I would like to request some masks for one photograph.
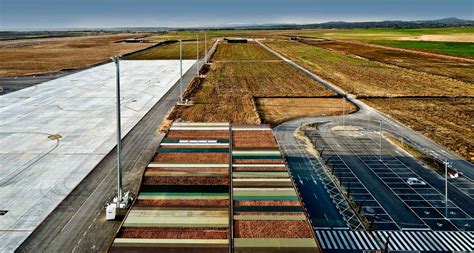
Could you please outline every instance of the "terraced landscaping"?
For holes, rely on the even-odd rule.
[[[110,248],[110,252],[135,252],[139,251],[168,252],[172,247],[174,252],[228,252],[230,247],[236,252],[317,252],[319,247],[291,178],[269,126],[261,125],[253,125],[231,126],[226,123],[197,124],[187,123],[175,123],[161,144],[154,158],[145,171],[138,197],[127,215]],[[208,158],[192,161],[187,157],[195,153]],[[214,157],[222,153],[227,159]]]

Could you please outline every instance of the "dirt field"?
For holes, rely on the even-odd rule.
[[[237,44],[232,44],[222,43],[219,44],[215,53],[213,57],[213,61],[225,61],[248,60],[274,60],[281,61],[277,57],[257,44],[255,43],[248,43],[247,45]]]
[[[217,62],[213,64],[204,81],[190,99],[195,103],[192,106],[180,107],[172,114],[174,118],[181,118],[187,121],[202,122],[229,122],[243,124],[251,124],[260,123],[260,119],[252,97],[259,96],[333,96],[335,93],[307,77],[286,63],[277,61],[276,62],[258,61],[256,62]],[[234,50],[230,53],[220,53],[221,57],[225,56],[234,59],[240,57],[242,51],[251,52],[257,52],[250,58],[257,59],[266,55],[258,50],[248,50]],[[254,44],[245,44],[240,47],[254,47]]]
[[[470,33],[462,33],[458,34],[448,34],[428,35],[424,35],[412,37],[405,37],[399,38],[402,40],[411,40],[432,41],[437,41],[458,42],[467,42],[474,43],[474,34]]]
[[[443,95],[452,96],[474,96],[474,87],[470,84],[444,77],[436,76],[422,72],[406,69],[371,61],[358,57],[349,56],[343,53],[328,50],[313,46],[309,46],[300,42],[282,41],[267,41],[266,44],[291,58],[314,73],[355,95],[372,96],[439,96]]]
[[[364,100],[367,104],[392,116],[406,125],[432,139],[469,160],[474,162],[474,98],[470,98],[460,99],[389,99],[368,99]]]
[[[170,59],[179,59],[179,42],[178,42],[167,45],[161,46],[135,54],[126,57],[126,59],[133,60],[147,60]],[[194,41],[183,42],[182,48],[183,50],[183,59],[196,59],[196,47],[197,43]],[[200,57],[204,57],[205,47],[204,41],[199,41],[199,53]],[[208,45],[207,43],[208,50],[212,45],[212,41],[208,39]]]
[[[469,83],[474,83],[474,61],[470,60],[458,60],[453,58],[441,57],[437,57],[434,55],[427,56],[429,55],[404,50],[384,48],[367,44],[339,41],[324,41],[320,42],[304,42],[307,44],[359,56],[371,60],[406,68],[429,73],[436,75],[446,76],[455,79]]]
[[[136,34],[119,34],[117,35],[89,36],[85,37],[63,38],[58,38],[47,40],[32,40],[29,42],[18,42],[0,45],[0,76],[20,76],[56,72],[65,69],[69,69],[85,67],[107,61],[109,57],[116,55],[121,55],[152,46],[154,43],[113,43],[124,39],[140,36]]]
[[[343,102],[342,98],[258,98],[256,101],[258,111],[262,119],[263,123],[268,123],[274,125],[276,125],[286,121],[298,118],[317,116],[321,116],[338,115],[351,113],[357,110],[356,106],[347,101]]]

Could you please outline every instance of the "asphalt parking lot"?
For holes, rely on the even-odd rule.
[[[382,139],[382,156],[380,156],[379,135],[373,132],[359,131],[332,131],[329,126],[321,127],[319,133],[321,137],[316,139],[317,145],[326,147],[322,153],[333,173],[350,193],[351,199],[360,206],[368,220],[373,223],[373,228],[377,230],[390,230],[407,229],[445,231],[472,231],[474,225],[472,215],[472,202],[468,201],[471,197],[450,183],[448,197],[448,219],[446,219],[445,208],[445,198],[441,179],[417,163],[415,159],[405,155],[384,139]],[[420,178],[428,183],[424,186],[410,186],[406,181],[410,177]],[[430,185],[432,181],[436,186]]]

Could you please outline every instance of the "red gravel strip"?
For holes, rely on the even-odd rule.
[[[155,177],[153,176],[151,177],[145,176],[142,183],[144,185],[229,185],[229,178],[224,176],[212,177],[185,177],[181,176],[173,177]]]
[[[117,237],[122,238],[155,238],[178,239],[228,239],[228,228],[194,228],[166,227],[162,227],[158,228],[154,227],[149,227],[131,228],[123,227],[120,231]]]
[[[234,236],[240,238],[312,238],[313,236],[310,225],[305,221],[293,220],[289,221],[285,220],[276,220],[278,221],[270,220],[235,220],[234,223]]]
[[[278,146],[273,135],[272,131],[233,131],[233,146],[241,148],[244,147],[258,147],[262,148],[266,147],[270,147],[274,148]]]
[[[181,171],[186,172],[211,172],[209,173],[216,172],[224,172],[224,173],[228,172],[229,169],[227,168],[170,168],[166,167],[168,168],[148,168],[147,167],[146,172],[164,172],[162,171],[177,172]]]
[[[229,153],[161,153],[154,156],[154,162],[169,163],[208,163],[212,164],[215,163],[228,163]]]

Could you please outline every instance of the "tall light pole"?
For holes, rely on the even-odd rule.
[[[196,60],[197,58],[196,65],[196,76],[199,77],[199,34],[196,34]]]
[[[445,218],[448,219],[448,165],[449,163],[447,159],[445,159]]]
[[[120,88],[120,74],[119,63],[120,59],[117,55],[111,58],[115,62],[116,68],[116,113],[117,121],[116,119],[117,125],[117,178],[118,182],[117,189],[117,206],[122,200],[123,195],[122,182],[122,161],[121,138],[121,106],[120,99],[121,101]]]
[[[179,79],[180,86],[180,90],[179,99],[180,103],[183,103],[183,77],[182,60],[182,41],[180,38],[179,42],[179,46],[180,62],[180,81]]]
[[[207,46],[207,30],[206,30],[204,35],[205,51],[205,63],[209,62],[208,61],[208,57]]]
[[[343,128],[345,128],[345,96],[343,96],[342,102],[342,106],[343,112],[342,110],[343,115],[342,113],[342,118]]]
[[[383,121],[381,118],[380,122],[380,126],[379,133],[380,134],[379,139],[379,160],[382,161],[382,127]]]

